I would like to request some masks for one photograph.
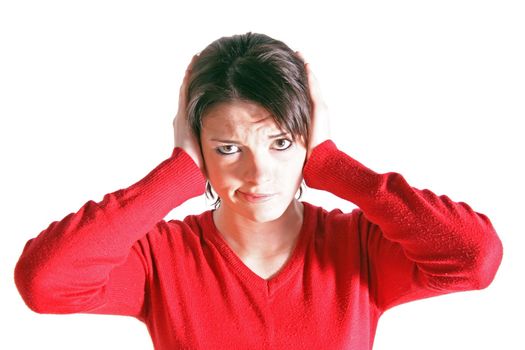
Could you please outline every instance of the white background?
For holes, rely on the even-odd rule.
[[[378,172],[398,171],[415,187],[428,189],[467,203],[490,218],[504,243],[504,259],[492,286],[482,291],[460,293],[409,303],[386,312],[379,322],[374,349],[525,349],[523,335],[524,291],[524,212],[523,165],[525,101],[524,11],[520,1],[369,1],[332,3],[328,1],[190,1],[24,1],[2,1],[0,7],[0,150],[1,154],[0,349],[152,349],[145,325],[129,317],[82,315],[39,315],[26,308],[13,283],[13,269],[26,241],[35,236],[51,222],[79,209],[87,200],[101,200],[104,194],[133,184],[172,153],[172,127],[181,79],[191,57],[217,38],[250,31],[265,33],[288,44],[292,49],[302,51],[318,77],[332,117],[333,139],[340,149]],[[302,199],[329,209],[351,210],[354,206],[330,194],[308,189]],[[211,208],[204,196],[189,201],[169,214],[176,219]]]

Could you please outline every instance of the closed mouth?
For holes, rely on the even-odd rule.
[[[247,200],[252,201],[256,201],[261,200],[268,199],[274,196],[274,194],[265,194],[255,193],[257,194],[246,193],[239,191]]]

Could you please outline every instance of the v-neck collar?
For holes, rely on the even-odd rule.
[[[208,237],[216,246],[220,253],[231,266],[232,268],[247,284],[257,286],[257,289],[262,289],[269,296],[273,295],[297,270],[304,262],[305,249],[311,235],[313,225],[310,221],[314,218],[312,214],[313,207],[307,202],[301,202],[303,205],[303,220],[298,238],[291,256],[282,268],[278,272],[268,279],[264,279],[249,268],[237,255],[226,242],[218,230],[213,220],[213,209],[206,212],[205,218],[207,226],[211,228]]]

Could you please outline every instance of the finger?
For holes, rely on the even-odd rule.
[[[312,101],[312,102],[317,100],[315,94],[316,91],[318,91],[317,85],[317,81],[311,70],[310,64],[308,63],[304,57],[304,55],[299,51],[295,51],[296,55],[303,61],[307,78],[308,84],[310,88],[310,92],[309,94]]]
[[[199,56],[200,55],[196,54],[192,57],[192,59],[189,64],[186,70],[186,72],[191,72],[193,68],[193,66],[197,60],[197,59]]]
[[[313,107],[316,108],[326,109],[327,107],[326,103],[323,96],[319,82],[313,72],[310,76],[308,84],[309,84],[310,88],[310,96],[312,103]]]
[[[305,68],[309,66],[309,64],[306,59],[303,53],[299,51],[296,51],[296,55],[302,60],[304,65],[305,65]]]
[[[189,64],[185,72],[185,74],[180,88],[179,95],[179,101],[184,101],[186,100],[187,88],[189,80],[193,67],[199,56],[198,54],[195,54]]]
[[[307,75],[308,84],[310,88],[310,94],[313,101],[319,101],[321,98],[321,94],[319,82],[317,78],[311,69],[310,64],[306,62],[305,67]]]
[[[300,57],[304,64],[306,73],[307,73],[308,79],[309,81],[312,80],[312,79],[313,73],[312,73],[310,65],[306,60],[301,52],[297,51],[296,52],[297,56]],[[314,77],[313,77],[314,80],[316,78]]]
[[[306,62],[306,61],[303,54],[299,51],[296,51],[297,56],[301,58],[300,59],[304,62]]]

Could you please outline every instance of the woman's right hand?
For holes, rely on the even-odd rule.
[[[196,137],[193,133],[188,122],[187,109],[188,87],[193,65],[199,55],[194,55],[187,69],[180,89],[178,110],[173,122],[175,143],[175,147],[180,147],[190,156],[201,170],[204,175],[206,175],[205,167],[199,143]]]

